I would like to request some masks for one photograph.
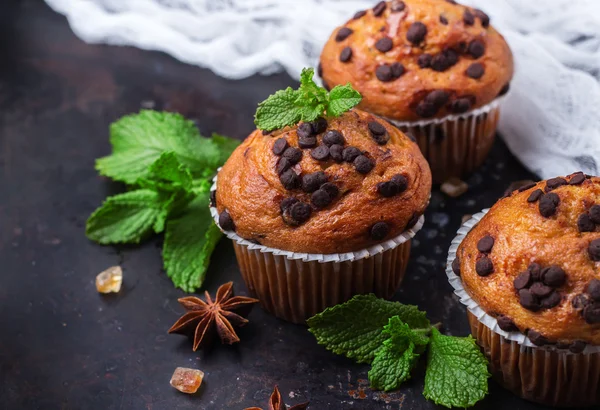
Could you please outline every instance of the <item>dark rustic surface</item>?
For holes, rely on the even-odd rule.
[[[176,111],[196,120],[203,134],[215,131],[242,139],[252,128],[252,115],[257,103],[274,91],[293,83],[287,76],[255,77],[242,81],[227,81],[205,70],[182,64],[163,54],[132,49],[84,44],[72,34],[64,17],[54,14],[40,1],[14,1],[3,5],[0,22],[0,409],[241,409],[253,405],[265,406],[273,385],[278,384],[289,405],[310,400],[312,409],[436,409],[422,397],[422,369],[398,392],[386,395],[370,391],[366,385],[368,366],[357,365],[318,346],[305,328],[276,320],[257,307],[250,316],[251,323],[239,333],[243,342],[234,347],[218,347],[207,353],[192,353],[190,340],[165,333],[182,311],[175,300],[182,295],[161,270],[160,241],[159,237],[139,247],[102,247],[88,241],[84,235],[84,221],[106,196],[123,188],[96,175],[93,159],[109,153],[108,123],[143,106]],[[469,193],[454,201],[434,191],[425,228],[417,235],[407,278],[396,299],[425,308],[433,322],[441,321],[450,335],[465,335],[469,332],[464,310],[453,296],[443,273],[445,254],[463,216],[491,205],[511,181],[531,177],[498,140],[484,168],[469,179]],[[245,292],[230,242],[223,240],[217,248],[208,274],[207,289],[213,291],[222,283],[233,279],[240,294]],[[168,386],[175,366],[197,367],[206,372],[205,384],[196,396],[185,396]],[[117,263],[124,268],[124,288],[119,295],[104,297],[96,293],[93,279],[98,272]],[[542,408],[520,400],[491,382],[491,395],[476,408],[525,410]]]

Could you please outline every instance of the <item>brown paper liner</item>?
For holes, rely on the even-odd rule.
[[[517,342],[506,339],[480,322],[475,315],[468,311],[468,317],[471,328],[471,332],[489,360],[489,368],[495,380],[508,390],[525,399],[546,405],[558,407],[587,407],[600,405],[600,352],[575,354],[564,350],[530,347],[521,345]]]
[[[327,308],[346,301],[356,294],[373,293],[379,297],[390,299],[399,287],[404,276],[410,252],[410,239],[398,246],[369,257],[349,261],[333,262],[305,261],[298,259],[289,259],[285,256],[261,251],[233,241],[234,248],[243,278],[251,294],[259,299],[263,308],[277,317],[295,323],[304,323],[309,318]]]
[[[442,183],[452,177],[462,178],[471,173],[484,162],[493,144],[500,113],[499,104],[493,104],[488,109],[465,116],[452,116],[439,121],[431,121],[410,123],[392,121],[404,132],[410,133],[415,137],[420,149],[430,166],[434,183]]]

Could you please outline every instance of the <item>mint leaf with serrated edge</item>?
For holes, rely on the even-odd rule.
[[[372,367],[368,374],[369,380],[373,389],[383,390],[388,391],[396,389],[405,381],[409,379],[413,368],[414,368],[420,355],[429,341],[428,335],[431,329],[430,326],[420,329],[411,329],[406,323],[402,322],[397,315],[389,319],[389,323],[385,326],[382,333],[388,337],[383,343],[382,347],[378,350],[372,363]]]
[[[490,375],[487,369],[487,361],[474,340],[471,336],[461,338],[442,335],[435,327],[432,332],[428,355],[427,369],[425,379],[424,394],[426,398],[446,407],[468,407],[472,406],[488,394],[488,379]]]
[[[334,117],[338,116],[349,110],[360,103],[362,96],[348,84],[344,86],[338,86],[328,93],[326,89],[317,85],[313,80],[314,72],[313,68],[304,68],[300,77],[300,86],[297,91],[289,87],[287,89],[278,91],[259,104],[255,117],[255,125],[260,129],[268,131],[294,125],[301,121],[307,122],[312,121],[325,114]]]
[[[161,154],[161,156],[150,166],[148,174],[145,178],[140,179],[137,183],[142,187],[160,190],[171,191],[183,190],[187,192],[191,191],[192,187],[193,179],[189,168],[181,163],[174,152],[170,151]]]
[[[163,220],[169,212],[165,207],[169,200],[169,197],[148,189],[139,189],[107,198],[101,207],[96,210],[89,218],[86,225],[86,234],[89,238],[102,244],[131,243],[138,243],[152,233],[153,230],[160,232],[164,226]]]
[[[329,101],[327,107],[326,107],[328,115],[338,116],[354,107],[360,103],[362,99],[362,97],[359,92],[353,89],[349,83],[343,86],[335,86],[329,93]]]
[[[139,179],[147,176],[151,165],[165,152],[169,151],[173,152],[181,163],[188,167],[193,176],[203,175],[208,168],[213,174],[218,166],[222,165],[223,157],[228,157],[232,150],[232,144],[224,144],[220,136],[216,142],[212,139],[202,137],[194,123],[175,113],[142,110],[139,114],[126,115],[112,124],[110,128],[110,140],[113,150],[112,155],[96,160],[96,168],[100,174],[122,182],[133,184]]]
[[[176,286],[187,292],[191,292],[202,286],[213,249],[221,237],[221,232],[212,220],[209,209],[209,193],[198,194],[194,200],[190,202],[184,210],[181,217],[167,221],[163,252],[163,259],[166,272]]]
[[[389,318],[396,316],[412,328],[427,328],[430,324],[424,312],[419,311],[417,307],[384,300],[371,295],[357,295],[347,302],[328,308],[307,320],[310,332],[314,334],[319,344],[323,345],[334,353],[344,355],[361,363],[370,363],[373,359],[387,337],[383,332],[383,327],[389,322]]]

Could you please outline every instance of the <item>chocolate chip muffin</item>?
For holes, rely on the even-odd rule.
[[[596,382],[600,377],[600,178],[576,173],[566,177],[559,177],[521,187],[496,203],[460,241],[455,257],[451,248],[451,273],[460,277],[452,285],[461,285],[474,305],[469,305],[469,318],[473,333],[490,358],[494,373],[504,385],[528,399],[551,405],[569,406],[600,405],[600,390]]]
[[[444,0],[405,0],[381,2],[371,9],[359,12],[343,26],[336,28],[325,45],[321,55],[319,72],[325,84],[330,87],[349,82],[364,96],[360,108],[386,118],[415,136],[422,151],[430,163],[435,181],[441,182],[450,177],[460,177],[472,170],[483,162],[492,144],[499,115],[498,98],[507,92],[513,73],[513,60],[511,52],[503,37],[490,24],[490,18],[482,11]]]
[[[241,270],[251,292],[258,297],[265,308],[279,317],[299,323],[327,307],[345,301],[355,294],[373,292],[383,297],[391,297],[399,285],[405,270],[410,247],[410,238],[422,223],[420,219],[429,201],[431,176],[428,165],[415,142],[385,120],[355,108],[335,118],[321,118],[268,133],[256,130],[235,150],[218,174],[212,210],[218,224],[233,241]]]

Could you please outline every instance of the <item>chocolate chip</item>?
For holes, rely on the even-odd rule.
[[[600,239],[596,239],[592,241],[591,241],[588,247],[588,253],[590,258],[594,261],[600,261]]]
[[[219,214],[219,224],[222,229],[226,231],[235,231],[236,228],[234,223],[233,220],[228,212],[228,211],[225,210]]]
[[[457,254],[455,258],[453,261],[451,266],[453,271],[455,275],[460,276],[461,272],[460,271],[460,262],[459,257]]]
[[[288,147],[283,153],[283,158],[287,158],[292,165],[294,165],[301,161],[302,157],[302,150],[299,149],[294,147]]]
[[[535,202],[543,195],[543,191],[540,189],[538,189],[532,192],[531,193],[528,198],[527,201],[531,203]]]
[[[440,23],[444,25],[447,25],[448,23],[448,21],[446,17],[442,15],[440,15],[439,18]]]
[[[577,225],[579,232],[591,232],[595,231],[595,223],[593,222],[588,214],[582,214],[578,217],[577,224]]]
[[[393,48],[393,42],[391,38],[387,37],[384,37],[380,39],[375,43],[375,48],[379,51],[383,53],[385,53],[389,51]]]
[[[464,24],[470,26],[474,24],[475,18],[472,12],[468,10],[465,10],[463,14],[463,20]]]
[[[356,20],[359,19],[365,15],[366,15],[367,11],[366,10],[362,10],[357,12],[356,12],[352,18]]]
[[[459,4],[454,0],[447,0],[445,1],[451,4],[456,5]]]
[[[291,206],[290,211],[291,216],[294,221],[300,224],[304,222],[309,219],[312,211],[310,205],[302,202],[297,202]]]
[[[442,54],[445,56],[449,66],[454,66],[458,61],[459,56],[458,55],[453,49],[447,48],[443,50]]]
[[[323,75],[323,70],[321,62],[319,61],[317,68],[317,73],[319,77],[322,77]]]
[[[569,185],[578,185],[582,184],[585,180],[586,178],[584,173],[583,172],[579,172],[572,175],[569,181]]]
[[[360,154],[361,156],[361,152],[358,148],[351,146],[344,148],[343,152],[342,153],[343,160],[347,162],[353,162]]]
[[[304,149],[308,148],[312,148],[316,146],[317,142],[317,138],[314,136],[309,136],[305,137],[301,137],[298,139],[298,143],[299,147]]]
[[[361,154],[354,159],[353,164],[357,172],[361,173],[362,174],[367,174],[373,169],[374,165],[373,161],[366,156]]]
[[[388,64],[383,64],[379,66],[375,69],[375,74],[378,80],[384,82],[388,82],[394,80],[391,68]]]
[[[298,126],[297,131],[296,131],[299,138],[300,139],[307,138],[313,135],[314,131],[313,127],[311,123],[303,123]]]
[[[405,191],[407,189],[408,185],[408,181],[406,177],[400,174],[397,174],[392,177],[391,181],[398,185],[400,193]]]
[[[344,40],[348,37],[353,33],[353,30],[347,27],[342,27],[337,33],[335,39],[338,42],[340,42]]]
[[[434,55],[431,60],[430,65],[433,70],[440,72],[442,72],[446,70],[450,67],[450,64],[447,58],[444,54],[440,53],[439,53],[435,55]]]
[[[263,136],[265,136],[271,134],[272,130],[262,130],[261,132]]]
[[[328,146],[333,146],[331,145],[337,144],[344,145],[345,143],[345,139],[341,133],[339,131],[335,130],[329,130],[324,134],[323,139],[323,143]]]
[[[529,271],[526,271],[522,272],[514,279],[513,284],[515,289],[518,290],[528,288],[531,282],[531,274]]]
[[[477,274],[480,276],[484,277],[489,275],[494,272],[494,267],[491,259],[485,256],[481,258],[476,262],[476,264],[475,269]]]
[[[404,10],[406,6],[404,2],[400,0],[396,0],[394,1],[393,1],[390,8],[392,12],[400,12]]]
[[[525,289],[521,289],[519,292],[519,303],[525,308],[531,311],[537,311],[541,308],[538,300],[529,290]]]
[[[469,98],[457,98],[451,105],[451,111],[458,114],[460,113],[464,113],[470,110],[471,106],[471,102]]]
[[[589,303],[583,310],[583,316],[585,320],[588,324],[595,324],[600,323],[600,303]]]
[[[405,230],[408,230],[412,228],[416,225],[420,218],[420,214],[416,213],[413,213],[410,219],[409,219],[405,228]]]
[[[465,74],[469,77],[474,79],[478,79],[482,77],[485,71],[484,66],[480,63],[473,63],[466,69]]]
[[[502,315],[498,317],[497,318],[497,322],[499,327],[504,331],[508,332],[512,332],[519,331],[518,327],[516,325],[513,320],[506,316]]]
[[[422,54],[418,57],[417,62],[418,66],[423,69],[426,68],[430,67],[431,62],[432,58],[431,54],[430,54],[424,53],[426,54]]]
[[[277,164],[276,169],[277,174],[280,175],[292,167],[293,163],[292,165],[289,160],[287,158],[281,157],[283,158],[280,158]]]
[[[498,96],[502,96],[506,94],[509,90],[510,89],[510,85],[511,84],[507,83],[501,89],[498,94]]]
[[[327,175],[322,171],[318,171],[316,172],[303,175],[301,185],[303,191],[309,193],[313,192],[320,188],[323,184],[327,182]]]
[[[431,104],[438,109],[444,106],[447,102],[450,96],[449,92],[442,90],[433,90],[425,97],[424,101]]]
[[[537,281],[541,280],[542,270],[541,266],[539,264],[535,263],[531,263],[527,269],[529,273],[530,271],[532,281]]]
[[[489,16],[484,12],[482,10],[476,9],[474,11],[475,16],[480,19],[481,23],[481,25],[485,28],[487,28],[489,26],[490,20]]]
[[[311,196],[311,201],[312,205],[319,209],[325,208],[327,206],[332,202],[332,199],[326,190],[321,189],[316,190]]]
[[[288,198],[284,198],[280,203],[280,211],[283,212],[290,209],[295,203],[299,202],[299,200],[293,197],[286,197]]]
[[[408,41],[415,45],[417,45],[423,41],[427,33],[427,29],[426,25],[420,22],[415,22],[410,25],[407,31],[406,37]]]
[[[587,288],[587,292],[591,298],[595,301],[600,302],[600,280],[596,279],[592,279],[588,285]]]
[[[584,294],[580,294],[575,296],[572,300],[572,305],[575,310],[581,310],[585,308],[588,305],[589,301],[587,295]]]
[[[565,271],[560,267],[556,265],[551,265],[543,270],[541,274],[541,279],[543,283],[551,287],[556,288],[560,287],[565,283],[567,275]]]
[[[329,152],[332,159],[338,163],[343,161],[343,157],[342,153],[344,149],[343,145],[335,144],[329,148]]]
[[[472,57],[476,59],[482,56],[485,52],[485,46],[483,42],[479,40],[473,40],[469,43],[468,48],[468,52]]]
[[[481,252],[484,253],[490,253],[494,245],[494,238],[489,235],[486,235],[478,241],[477,245],[477,249]]]
[[[566,185],[567,185],[567,181],[564,178],[558,177],[550,179],[546,181],[545,192],[549,192],[561,186]]]
[[[541,300],[541,307],[545,309],[551,309],[559,305],[562,299],[560,295],[557,291],[552,291],[549,295]],[[532,288],[533,290],[533,285]]]
[[[600,224],[600,205],[594,205],[590,208],[589,213],[589,215],[592,221],[597,224]]]
[[[273,145],[272,150],[273,153],[278,156],[282,155],[283,153],[288,147],[289,146],[287,140],[284,138],[278,138]]]
[[[539,298],[543,298],[549,295],[553,290],[551,287],[547,286],[540,282],[534,282],[529,289],[531,293],[535,296]]]
[[[584,341],[579,340],[572,343],[571,343],[569,347],[568,346],[569,351],[575,354],[577,354],[582,353],[585,349],[587,345],[588,344]]]
[[[373,12],[374,16],[379,17],[385,10],[387,6],[387,4],[385,1],[381,1],[375,5],[372,10],[373,10]]]
[[[392,197],[398,194],[399,192],[399,187],[395,182],[391,181],[385,181],[387,182],[382,182],[377,184],[377,189],[378,193],[384,197]]]
[[[296,189],[300,184],[300,179],[296,173],[291,169],[288,169],[280,175],[280,181],[284,187],[285,189],[290,190]]]
[[[327,129],[328,123],[326,119],[322,117],[319,117],[314,121],[310,123],[312,127],[314,135],[315,134],[319,134],[323,132]]]
[[[393,78],[396,79],[400,77],[404,74],[405,70],[404,66],[400,63],[398,62],[396,62],[391,65],[391,70]]]
[[[543,336],[538,332],[533,330],[529,330],[527,334],[527,336],[534,345],[539,346],[543,346],[547,344],[549,342],[547,338]]]
[[[390,229],[389,225],[385,222],[378,222],[371,227],[370,231],[370,235],[372,239],[377,240],[381,240],[385,238],[389,233]]]
[[[553,193],[549,193],[541,196],[539,203],[539,211],[542,216],[546,217],[550,217],[555,214],[559,203],[560,199],[557,194]]]
[[[315,160],[322,161],[327,160],[329,156],[329,148],[325,145],[319,145],[311,151],[311,155]]]
[[[527,183],[518,188],[518,192],[522,192],[532,188],[537,185],[536,184],[535,182],[529,182],[531,183]]]
[[[322,185],[320,189],[325,191],[326,192],[327,192],[332,199],[336,198],[339,194],[339,189],[335,184],[330,182],[327,182]]]
[[[386,128],[380,123],[376,121],[370,121],[368,124],[368,128],[372,138],[380,145],[384,145],[388,142],[390,138]]]
[[[214,191],[210,191],[210,204],[209,202],[210,207],[216,207],[217,205],[216,194],[216,190],[212,190]]]
[[[348,46],[341,50],[341,52],[339,58],[340,61],[345,63],[350,61],[352,56],[352,51],[351,47]]]

